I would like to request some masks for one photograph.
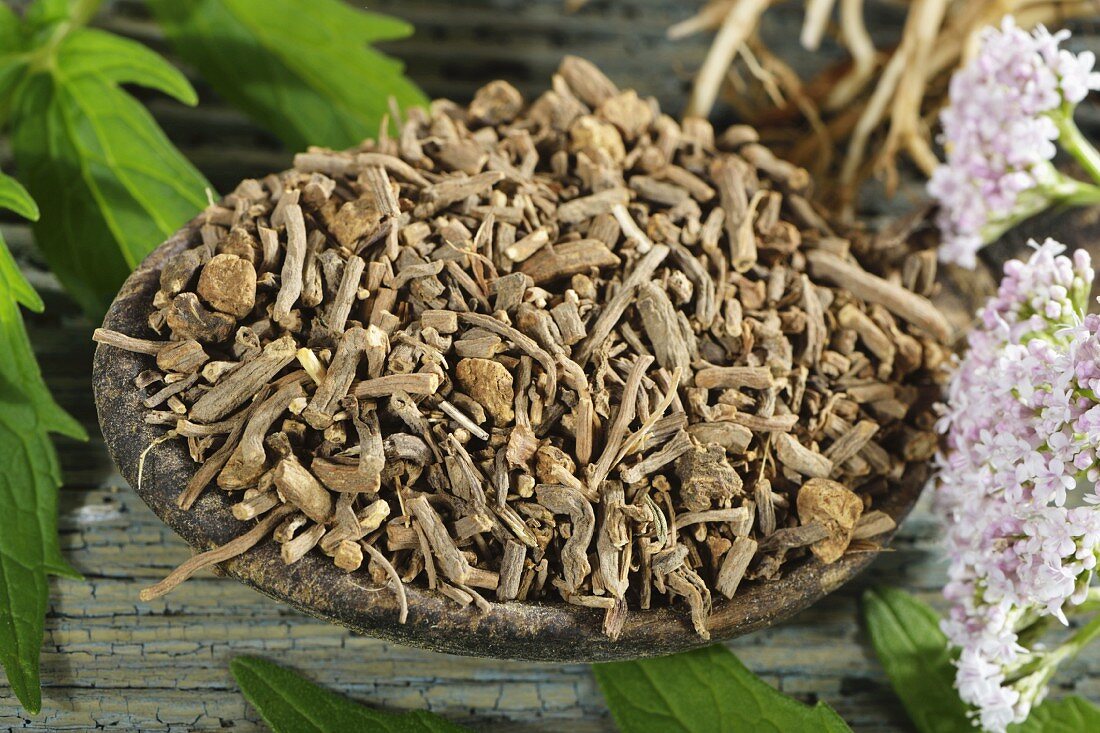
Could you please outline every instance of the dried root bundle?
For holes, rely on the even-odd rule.
[[[1071,19],[1096,16],[1096,4],[1079,0],[1012,0],[996,3],[979,0],[913,0],[895,47],[877,49],[864,22],[864,0],[807,0],[799,41],[808,50],[817,51],[836,17],[835,36],[850,56],[839,65],[830,65],[818,77],[802,82],[789,66],[765,48],[756,33],[761,18],[774,3],[770,0],[708,0],[696,14],[670,27],[668,37],[675,39],[714,30],[714,40],[696,75],[687,114],[707,117],[725,88],[731,103],[746,121],[771,131],[769,142],[790,159],[811,167],[824,180],[837,179],[836,187],[824,193],[849,209],[859,183],[871,174],[881,174],[892,191],[897,182],[896,159],[902,152],[927,176],[938,162],[932,147],[930,117],[941,104],[950,74],[974,51],[978,33],[988,25],[999,25],[1004,16],[1013,15],[1021,27],[1030,28],[1040,23],[1060,25]]]
[[[315,149],[296,156],[294,171],[244,183],[208,211],[192,247],[166,261],[148,321],[156,340],[99,330],[97,341],[149,355],[149,369],[137,376],[151,423],[172,427],[200,466],[178,502],[188,508],[204,490],[229,492],[243,538],[194,560],[145,595],[157,596],[204,564],[223,561],[270,534],[288,565],[319,552],[348,573],[367,572],[378,586],[420,583],[464,604],[551,599],[605,610],[604,632],[615,638],[630,612],[670,603],[683,606],[703,637],[715,595],[733,598],[742,582],[775,578],[810,553],[830,564],[852,550],[872,550],[894,523],[873,503],[935,449],[931,410],[948,327],[926,298],[934,259],[877,250],[881,276],[860,268],[848,250],[868,243],[839,236],[809,203],[807,171],[776,158],[743,127],[718,136],[700,119],[679,125],[650,101],[618,88],[587,62],[570,57],[547,92],[528,106],[506,82],[490,83],[467,108],[437,100],[429,112],[410,110],[396,139],[385,137],[344,153]]]

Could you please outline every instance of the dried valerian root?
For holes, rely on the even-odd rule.
[[[395,588],[402,621],[408,611],[404,583],[419,583],[465,605],[554,599],[604,611],[603,632],[616,638],[630,614],[662,604],[686,605],[693,627],[705,637],[712,606],[756,580],[777,578],[811,553],[827,564],[850,552],[873,551],[894,522],[874,505],[935,449],[932,411],[949,329],[925,296],[931,276],[914,277],[902,246],[879,250],[870,236],[837,231],[806,201],[806,172],[775,158],[749,135],[717,136],[705,120],[677,122],[579,59],[569,59],[549,91],[529,105],[504,81],[483,87],[467,109],[443,100],[408,112],[398,135],[342,152],[313,149],[296,157],[293,171],[248,181],[208,211],[191,247],[167,259],[149,313],[150,339],[98,330],[97,341],[149,356],[135,384],[144,393],[148,420],[184,440],[199,469],[177,500],[186,509],[205,491],[227,491],[234,517],[253,527],[233,542],[191,560],[142,597],[164,593],[196,569],[226,559],[271,536],[286,564],[320,552],[344,572],[370,575],[363,589]]]

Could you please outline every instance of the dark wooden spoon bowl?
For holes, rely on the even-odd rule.
[[[438,593],[413,585],[407,586],[409,609],[407,623],[399,624],[397,599],[390,588],[374,589],[362,573],[348,574],[314,552],[289,567],[282,562],[275,542],[268,538],[244,555],[221,565],[225,572],[257,590],[304,613],[373,636],[442,652],[491,657],[549,661],[589,662],[639,658],[683,651],[708,644],[693,631],[685,608],[662,608],[630,613],[619,640],[612,642],[601,632],[602,612],[563,603],[496,602],[484,613],[471,606],[463,608]],[[94,358],[93,381],[100,424],[107,448],[123,475],[156,514],[195,549],[203,552],[241,535],[248,526],[231,516],[229,496],[216,488],[206,490],[189,511],[176,506],[177,495],[197,470],[182,441],[166,441],[149,450],[139,486],[138,469],[140,454],[166,430],[146,423],[142,395],[133,387],[136,374],[151,367],[153,358],[100,344]],[[828,566],[811,557],[787,571],[781,580],[745,583],[732,601],[720,597],[715,601],[710,630],[714,641],[732,638],[774,624],[807,607],[853,578],[873,561],[874,553],[852,553]],[[200,222],[195,219],[150,255],[124,284],[105,318],[104,327],[135,336],[154,337],[147,324],[149,305],[158,287],[160,270],[169,256],[198,243]],[[918,498],[928,469],[915,466],[875,505],[900,523]]]

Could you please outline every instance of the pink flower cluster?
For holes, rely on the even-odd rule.
[[[1096,59],[1090,51],[1076,55],[1058,47],[1070,35],[1067,30],[1052,34],[1040,25],[1032,34],[1021,29],[1008,16],[1000,29],[988,28],[982,34],[980,51],[973,60],[953,75],[949,91],[950,105],[940,113],[947,161],[934,171],[927,190],[940,204],[939,224],[944,236],[940,259],[973,268],[977,251],[1015,221],[1038,212],[1050,202],[1062,176],[1052,166],[1059,130],[1051,114],[1064,114],[1064,106],[1079,103],[1091,90],[1100,89],[1100,75],[1092,70]]]
[[[969,338],[969,349],[952,378],[940,429],[947,435],[939,463],[937,510],[947,525],[946,545],[950,560],[949,581],[943,593],[953,605],[943,630],[961,650],[956,681],[961,698],[976,707],[982,728],[1002,732],[1009,723],[1022,721],[1045,692],[1046,676],[1039,680],[1024,674],[1042,662],[1042,650],[1023,646],[1018,632],[1047,615],[1066,623],[1065,610],[1084,600],[1100,550],[1100,512],[1098,491],[1100,434],[1100,316],[1084,314],[1093,275],[1088,254],[1081,250],[1067,258],[1061,245],[1049,239],[1025,262],[1007,262],[999,292],[979,313],[980,322]]]

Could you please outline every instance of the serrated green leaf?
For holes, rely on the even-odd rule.
[[[863,596],[862,611],[876,653],[915,727],[922,733],[972,733],[975,727],[967,716],[968,708],[960,699],[954,687],[955,671],[953,656],[946,637],[940,629],[938,616],[933,609],[904,592],[893,588],[879,588],[866,591]]]
[[[349,731],[360,733],[469,733],[470,729],[450,723],[436,715],[423,711],[394,714],[370,709],[313,684],[289,670],[260,658],[242,657],[231,661],[231,670],[246,698],[258,711],[274,733],[343,733]]]
[[[756,733],[838,733],[851,730],[827,704],[805,705],[780,693],[754,675],[726,648],[719,645],[662,658],[593,665],[594,674],[621,733],[740,733],[747,730]]]
[[[16,302],[35,312],[41,312],[44,306],[40,298],[23,276],[0,236],[0,288]],[[7,209],[33,221],[39,218],[38,207],[24,187],[16,180],[0,172],[0,208]]]
[[[63,560],[57,538],[57,490],[61,482],[60,466],[49,435],[55,432],[79,439],[87,439],[82,427],[56,404],[43,381],[19,311],[19,302],[41,310],[42,302],[19,271],[4,241],[0,236],[0,515],[6,519],[0,537],[0,660],[12,689],[27,711],[38,712],[41,702],[38,664],[48,598],[48,575],[80,578]],[[0,175],[0,206],[15,201],[19,211],[35,210],[22,188],[5,176]]]
[[[71,80],[78,80],[84,76],[100,77],[118,83],[131,83],[160,91],[191,107],[198,103],[197,96],[192,86],[181,72],[162,57],[140,43],[96,29],[83,29],[78,33],[73,33],[59,51],[59,60],[65,77]]]
[[[1046,701],[1032,711],[1027,721],[1021,724],[1010,726],[1008,730],[1012,733],[1081,733],[1087,731],[1100,731],[1100,708],[1088,701],[1076,696],[1073,696],[1056,701]]]
[[[402,21],[353,8],[340,0],[146,0],[179,55],[197,69],[218,94],[280,137],[289,148],[297,150],[312,144],[343,149],[377,133],[391,96],[402,106],[425,104],[423,94],[403,76],[403,65],[369,47],[368,43],[407,37],[413,29]]]
[[[205,205],[207,182],[170,142],[147,111],[118,85],[131,82],[156,88],[189,103],[195,98],[184,77],[164,61],[136,44],[96,30],[75,29],[59,43],[53,62],[25,79],[16,92],[13,107],[12,145],[22,178],[42,209],[42,218],[34,227],[37,243],[53,271],[84,309],[92,314],[102,313],[131,269]]]

